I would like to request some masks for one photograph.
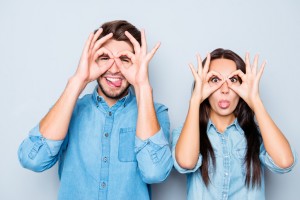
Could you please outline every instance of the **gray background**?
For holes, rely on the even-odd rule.
[[[1,153],[0,176],[0,200],[17,199],[49,200],[56,199],[59,183],[57,175],[57,166],[43,173],[36,173],[23,169],[18,163],[17,150],[20,143],[27,135],[29,130],[36,125],[58,98],[63,90],[69,77],[75,72],[84,43],[90,32],[107,20],[125,19],[146,30],[149,47],[153,47],[157,41],[162,41],[161,47],[150,64],[150,75],[156,101],[166,104],[169,108],[172,129],[176,128],[184,121],[191,92],[192,76],[187,64],[191,62],[196,63],[195,55],[197,51],[202,55],[219,47],[231,49],[243,57],[247,50],[253,57],[255,53],[260,53],[262,59],[266,59],[268,63],[263,76],[260,89],[262,98],[270,114],[299,154],[299,129],[300,97],[299,93],[300,81],[299,77],[300,21],[300,3],[296,1],[262,1],[258,0],[246,1],[230,0],[224,1],[220,0],[154,1],[117,1],[113,0],[101,1],[60,1],[56,0],[48,1],[17,0],[5,1],[1,0],[0,5],[0,106]],[[300,163],[287,175],[266,174],[266,197],[271,200],[292,200],[299,199]],[[186,177],[174,171],[164,183],[153,186],[153,200],[184,200],[186,195]],[[84,92],[90,92],[96,83],[91,83]]]

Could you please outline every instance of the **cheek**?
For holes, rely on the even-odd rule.
[[[218,101],[218,96],[216,92],[215,92],[209,96],[208,99],[210,105],[213,105],[217,103]]]
[[[240,97],[235,93],[234,94],[232,97],[232,104],[234,107],[235,109],[239,101]]]

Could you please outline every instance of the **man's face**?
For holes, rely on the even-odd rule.
[[[118,67],[114,61],[111,66],[104,74],[100,76],[97,80],[99,87],[98,93],[106,99],[106,101],[112,101],[114,102],[127,94],[127,91],[130,85],[128,81],[126,79],[121,73]],[[119,52],[124,51],[128,51],[133,52],[133,48],[131,45],[124,41],[117,41],[113,39],[109,39],[102,47],[103,47],[110,51],[112,55],[116,55]],[[99,66],[100,67],[106,63],[110,59],[114,59],[109,57],[109,55],[100,55],[97,62]],[[120,58],[124,65],[131,65],[131,63],[130,59],[126,58]]]

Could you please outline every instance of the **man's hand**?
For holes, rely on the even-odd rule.
[[[130,33],[126,31],[125,33],[131,42],[134,48],[134,53],[133,53],[129,51],[124,51],[120,52],[115,55],[115,60],[121,72],[125,77],[128,81],[129,83],[133,85],[135,89],[141,86],[149,85],[148,69],[148,65],[150,61],[159,47],[160,43],[156,44],[156,45],[148,54],[147,51],[147,44],[144,30],[142,30],[141,33],[141,46],[138,42]],[[124,64],[121,59],[123,57],[127,58],[131,61],[129,65],[128,64]]]
[[[97,79],[100,76],[107,71],[114,61],[114,60],[110,58],[114,58],[110,51],[101,46],[112,37],[113,34],[111,33],[105,36],[98,40],[97,40],[103,30],[101,27],[95,34],[91,33],[84,47],[80,60],[77,70],[74,76],[75,77],[79,80],[86,84]],[[103,55],[103,54],[107,55],[109,58],[105,65],[103,65],[99,66],[97,62],[99,56]]]

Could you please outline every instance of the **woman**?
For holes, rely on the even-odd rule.
[[[187,116],[184,125],[173,132],[173,157],[176,169],[181,173],[187,173],[188,199],[264,199],[264,166],[274,172],[281,173],[289,172],[295,164],[295,156],[287,140],[268,114],[260,98],[259,91],[259,82],[264,69],[265,61],[258,70],[258,56],[256,56],[251,67],[248,53],[244,62],[236,53],[229,50],[216,49],[204,60],[203,65],[199,55],[197,55],[198,65],[198,73],[190,63],[191,70],[195,80],[194,87]]]

